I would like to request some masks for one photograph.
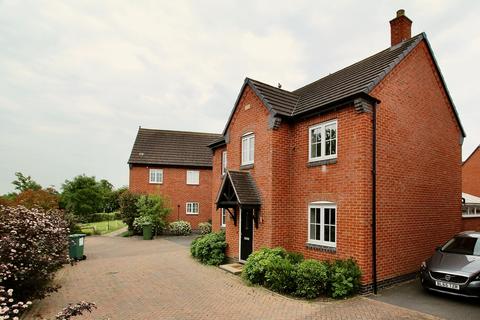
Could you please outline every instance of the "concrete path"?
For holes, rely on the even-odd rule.
[[[271,292],[263,288],[246,286],[239,277],[230,274],[215,267],[201,265],[190,257],[188,243],[194,237],[165,237],[145,242],[139,237],[126,238],[120,237],[87,237],[85,244],[87,259],[73,266],[67,266],[58,273],[57,281],[62,287],[58,292],[34,305],[26,319],[51,318],[67,304],[85,300],[97,303],[98,309],[91,314],[77,319],[221,319],[238,320],[259,319],[433,319],[433,317],[419,312],[362,297],[358,297],[342,301],[324,301],[306,302],[285,297]]]
[[[103,236],[112,237],[116,237],[127,231],[128,231],[128,227],[126,227],[128,226],[124,227],[120,229],[114,231],[103,235]]]

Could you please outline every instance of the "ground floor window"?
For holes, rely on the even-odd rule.
[[[221,211],[221,227],[225,227],[226,225],[226,209],[222,208]]]
[[[199,203],[197,202],[187,202],[186,205],[186,214],[198,214],[199,212]]]
[[[462,206],[462,216],[465,217],[480,217],[480,205],[467,205],[469,204]]]
[[[335,203],[320,202],[318,203],[313,203],[309,205],[308,220],[308,243],[332,247],[336,247],[336,213],[337,209]]]

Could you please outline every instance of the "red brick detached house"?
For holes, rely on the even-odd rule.
[[[168,198],[172,211],[169,217],[169,221],[184,220],[190,222],[193,229],[197,229],[199,223],[209,221],[211,217],[212,197],[212,152],[207,146],[221,136],[217,134],[189,132],[158,130],[139,128],[129,161],[130,172],[129,179],[129,189],[133,192],[163,195]]]
[[[294,91],[287,91],[249,78],[245,80],[223,133],[223,138],[210,145],[213,151],[212,197],[214,201],[212,220],[214,229],[225,228],[228,245],[227,254],[231,259],[244,261],[252,251],[260,248],[281,246],[289,250],[303,253],[306,258],[331,259],[354,257],[363,271],[362,282],[366,290],[405,279],[418,270],[422,261],[431,255],[435,247],[462,229],[461,206],[461,148],[465,134],[425,33],[411,37],[411,22],[401,9],[391,22],[391,46],[383,51]]]
[[[480,230],[480,146],[478,146],[466,160],[462,163],[462,196],[463,208],[462,212],[463,222],[463,230]]]

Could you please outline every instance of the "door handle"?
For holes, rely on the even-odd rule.
[[[244,240],[250,240],[250,238],[248,237],[244,237]]]

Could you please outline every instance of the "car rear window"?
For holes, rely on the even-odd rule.
[[[455,237],[447,242],[442,248],[442,251],[448,253],[452,253],[469,255],[473,255],[480,256],[480,242],[478,238],[472,237],[458,236],[460,237]]]

